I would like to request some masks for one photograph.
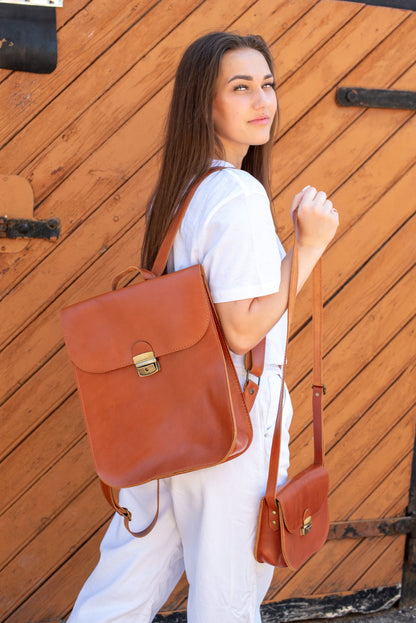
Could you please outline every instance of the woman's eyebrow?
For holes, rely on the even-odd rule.
[[[253,77],[248,75],[235,75],[228,80],[228,83],[232,82],[234,80],[241,80],[252,81],[253,79]],[[274,78],[272,74],[266,74],[263,79],[265,80],[270,78]]]

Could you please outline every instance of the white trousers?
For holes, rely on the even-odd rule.
[[[274,567],[256,562],[253,554],[259,503],[266,487],[270,451],[281,381],[279,367],[268,367],[263,374],[258,395],[251,413],[254,435],[250,448],[241,456],[223,464],[165,479],[160,482],[160,513],[155,528],[145,538],[135,538],[128,533],[119,514],[114,516],[100,547],[101,556],[98,565],[86,582],[76,602],[68,623],[150,623],[167,599],[185,570],[189,584],[188,609],[188,623],[261,623],[260,605],[271,583]],[[120,494],[121,505],[129,508],[133,513],[132,530],[142,530],[154,516],[156,501],[156,482],[151,482],[141,486],[122,490]],[[286,481],[289,462],[289,428],[292,412],[289,395],[285,387],[282,440],[279,474],[279,485]]]

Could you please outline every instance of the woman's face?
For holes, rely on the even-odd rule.
[[[216,86],[216,92],[213,104],[213,113],[214,129],[224,148],[226,160],[239,168],[250,145],[263,145],[269,140],[271,125],[276,114],[277,104],[276,94],[274,88],[274,80],[267,62],[263,55],[250,47],[226,52],[223,57]]]

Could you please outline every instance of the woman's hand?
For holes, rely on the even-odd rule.
[[[290,212],[293,221],[297,209],[298,217],[298,243],[299,247],[310,247],[322,253],[333,238],[339,223],[338,213],[333,206],[331,201],[327,199],[326,193],[322,191],[317,191],[314,187],[308,186],[295,196],[293,200]]]

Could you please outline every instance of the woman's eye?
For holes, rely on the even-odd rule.
[[[241,85],[237,85],[234,87],[234,91],[242,91],[247,89],[247,86],[243,84],[239,84]]]
[[[268,88],[275,89],[275,85],[276,86],[274,82],[269,82],[271,83],[266,83],[262,86],[265,88]]]

